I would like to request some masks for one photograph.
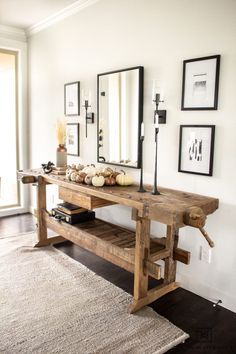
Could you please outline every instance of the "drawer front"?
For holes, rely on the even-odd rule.
[[[82,207],[89,210],[96,208],[102,207],[115,204],[115,203],[96,197],[88,195],[62,187],[59,187],[59,198],[66,202],[68,202]]]

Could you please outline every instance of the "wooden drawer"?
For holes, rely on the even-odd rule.
[[[107,201],[107,200],[92,196],[68,189],[64,187],[59,187],[59,198],[65,201],[82,207],[86,209],[91,210],[97,208],[112,205],[116,203],[109,201]]]

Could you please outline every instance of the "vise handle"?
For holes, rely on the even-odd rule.
[[[208,243],[210,247],[214,248],[214,243],[205,230],[204,227],[206,220],[206,216],[203,211],[200,207],[191,207],[187,209],[184,214],[184,224],[190,226],[197,228],[198,228]]]

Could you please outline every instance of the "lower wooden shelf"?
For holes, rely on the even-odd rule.
[[[43,219],[49,229],[51,229],[66,239],[71,241],[76,244],[113,263],[131,272],[134,272],[135,250],[135,233],[122,227],[109,223],[99,219],[74,225],[68,224],[62,221],[59,221],[52,217],[45,211],[43,213]],[[163,250],[163,259],[166,255],[166,247],[151,240],[150,254],[150,258],[147,263],[147,267],[149,270],[152,254],[157,254],[158,252],[161,256]],[[160,266],[155,264],[155,269],[150,269],[150,275],[157,279],[161,278],[160,270]]]

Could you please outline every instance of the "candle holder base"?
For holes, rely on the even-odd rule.
[[[150,194],[155,195],[161,195],[161,194],[157,189],[156,191],[152,191],[152,193]]]
[[[147,192],[146,191],[143,187],[140,187],[138,191],[138,192],[143,193]]]

